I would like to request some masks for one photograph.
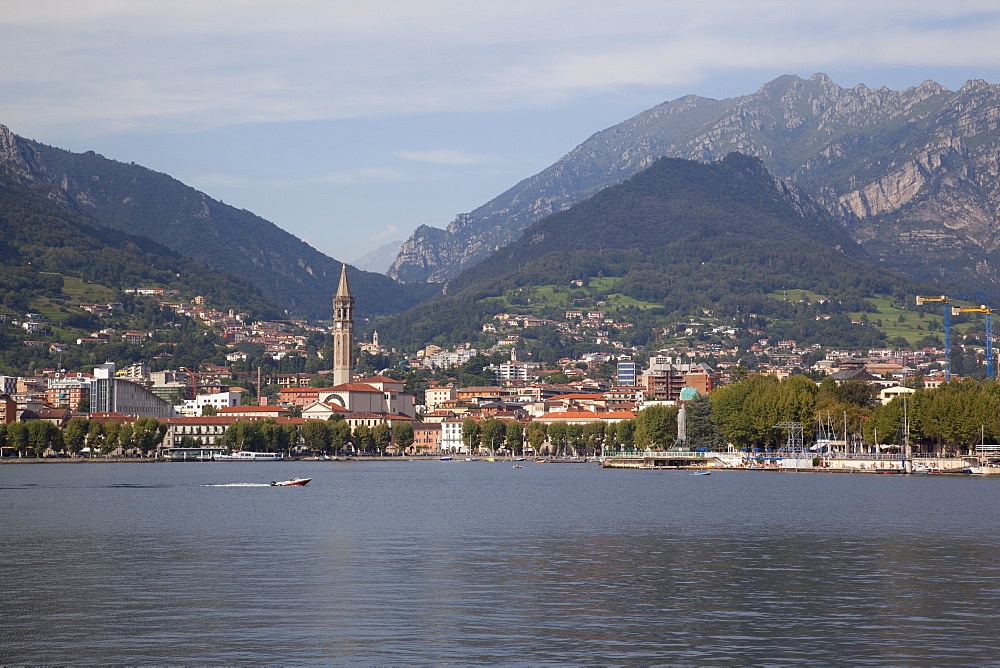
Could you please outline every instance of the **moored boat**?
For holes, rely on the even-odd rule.
[[[243,462],[274,461],[281,461],[282,455],[278,453],[272,453],[244,451],[234,451],[229,454],[216,454],[212,457],[214,461],[239,461]]]

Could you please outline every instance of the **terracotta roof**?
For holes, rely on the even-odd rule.
[[[566,411],[564,412],[552,412],[543,415],[536,419],[552,418],[575,419],[579,419],[598,418],[606,414],[600,414],[590,411]]]
[[[317,406],[321,406],[325,408],[325,409],[342,412],[349,413],[350,410],[339,405],[323,402],[316,401],[303,408],[303,411],[307,410],[312,407]]]
[[[415,421],[415,418],[399,414],[378,413],[370,412],[356,412],[347,417],[354,419],[358,419],[375,418],[402,421]]]
[[[371,392],[377,393],[381,394],[382,391],[370,385],[363,383],[345,383],[326,390],[327,392],[334,391]]]

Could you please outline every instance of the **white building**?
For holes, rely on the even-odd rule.
[[[442,428],[440,446],[441,452],[455,454],[466,454],[467,450],[462,438],[462,429],[463,419],[447,419],[441,422]]]
[[[193,399],[184,401],[182,405],[177,409],[180,414],[189,417],[198,417],[203,415],[205,406],[211,406],[217,410],[223,408],[227,408],[242,405],[242,396],[240,392],[234,391],[229,391],[210,394],[202,394],[197,396]]]
[[[887,387],[879,391],[880,404],[884,405],[888,404],[894,399],[901,396],[908,396],[914,394],[916,389],[896,385],[898,386]]]
[[[436,387],[425,389],[425,404],[427,412],[432,412],[445,402],[454,400],[458,397],[456,388],[450,387]]]
[[[176,412],[173,406],[143,387],[127,380],[115,378],[115,363],[107,362],[94,369],[94,378],[91,382],[90,395],[90,413],[115,412],[130,416],[163,418],[174,417]]]

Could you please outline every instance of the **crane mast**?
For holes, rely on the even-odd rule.
[[[992,321],[993,309],[984,304],[977,308],[963,308],[953,307],[952,311],[954,314],[971,312],[976,313],[983,313],[985,316],[985,328],[986,332],[985,341],[986,371],[986,376],[988,380],[994,377]]]

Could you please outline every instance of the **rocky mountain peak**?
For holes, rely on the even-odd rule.
[[[44,173],[44,168],[40,166],[37,151],[27,142],[10,131],[7,126],[0,125],[0,166],[6,173],[7,177],[20,184],[27,184],[38,180],[39,173]]]

